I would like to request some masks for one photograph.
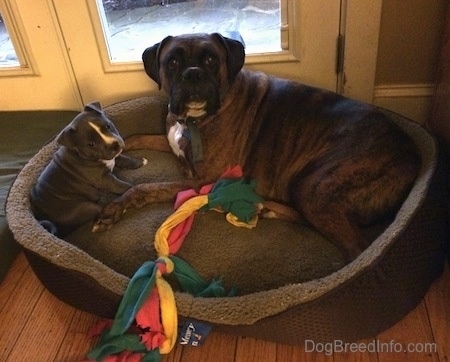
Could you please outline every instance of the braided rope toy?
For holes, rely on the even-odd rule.
[[[227,212],[226,219],[235,226],[251,228],[255,227],[258,218],[256,204],[262,201],[261,197],[254,193],[255,181],[248,183],[243,179],[240,165],[227,170],[216,183],[204,186],[198,194],[192,189],[180,192],[175,203],[175,212],[167,218],[157,231],[154,242],[158,257],[156,261],[145,262],[132,277],[117,311],[113,322],[99,324],[91,334],[102,331],[98,345],[88,354],[88,358],[103,361],[159,361],[162,354],[168,354],[173,348],[177,340],[178,320],[174,292],[163,276],[173,273],[178,281],[183,291],[199,297],[220,297],[234,295],[235,290],[226,293],[220,279],[208,282],[202,279],[190,265],[175,255],[182,245],[192,225],[196,211],[213,210]]]

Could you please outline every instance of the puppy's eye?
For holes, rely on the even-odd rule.
[[[108,122],[105,126],[105,127],[107,130],[111,129],[111,126]]]
[[[88,143],[89,148],[90,147],[94,147],[95,146],[95,142],[92,141]]]

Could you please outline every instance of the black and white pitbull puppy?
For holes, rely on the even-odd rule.
[[[112,172],[115,165],[121,168],[135,169],[146,164],[147,159],[136,159],[121,154],[124,147],[124,142],[112,121],[104,114],[99,103],[95,102],[86,105],[83,112],[76,116],[70,124],[65,127],[57,137],[57,142],[60,146],[47,166],[39,177],[30,194],[30,199],[33,211],[37,219],[41,221],[42,225],[58,236],[64,236],[83,224],[95,220],[102,208],[99,201],[104,191],[119,195],[129,189],[132,185],[116,177]]]

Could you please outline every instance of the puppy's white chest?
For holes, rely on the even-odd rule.
[[[110,159],[112,160],[101,160],[101,162],[105,164],[106,167],[110,169],[111,173],[112,172],[115,166],[115,159]]]
[[[186,128],[186,125],[177,122],[171,127],[170,128],[167,137],[171,148],[173,152],[176,156],[181,156],[185,157],[185,153],[184,152],[180,147],[179,142]]]

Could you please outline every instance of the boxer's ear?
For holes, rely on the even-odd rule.
[[[225,37],[218,33],[211,34],[211,36],[219,41],[225,47],[227,54],[228,80],[230,84],[233,81],[238,72],[242,69],[245,59],[245,45],[243,40],[240,34],[233,34],[233,39],[231,38]]]
[[[146,74],[158,84],[159,89],[161,89],[161,81],[159,76],[160,62],[159,58],[160,52],[163,47],[172,37],[168,36],[160,42],[144,50],[142,57],[143,62]]]
[[[84,111],[94,111],[98,113],[102,113],[102,109],[101,104],[97,101],[89,103],[85,106]]]

